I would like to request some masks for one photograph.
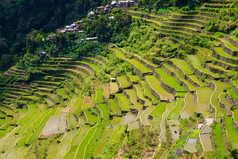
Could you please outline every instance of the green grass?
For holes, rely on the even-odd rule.
[[[101,136],[101,137],[95,145],[93,152],[93,157],[96,158],[100,156],[103,156],[103,150],[107,142],[109,137],[111,134],[111,128],[105,128]]]
[[[216,109],[216,117],[219,118],[223,118],[225,114],[225,111],[219,106],[218,102],[218,98],[219,96],[229,85],[223,82],[217,81],[213,81],[214,85],[215,83],[216,88],[211,98],[211,102],[212,106],[214,106]]]
[[[3,106],[0,106],[0,109],[3,111],[7,113],[7,115],[9,115],[13,116],[14,114],[14,112],[10,109],[7,108]]]
[[[196,130],[198,129],[194,130],[192,134],[191,133],[190,138],[197,139],[199,135],[200,131],[201,130]]]
[[[186,91],[176,80],[173,76],[170,76],[169,73],[168,75],[166,71],[161,68],[157,68],[155,71],[161,76],[161,80],[167,85],[173,88],[177,91]]]
[[[200,86],[203,87],[207,86],[207,84],[201,81],[194,75],[188,75],[188,79],[189,78]]]
[[[125,90],[130,97],[130,99],[134,105],[132,107],[133,109],[137,109],[138,110],[143,108],[143,105],[137,102],[137,97],[136,92],[132,89],[125,89]]]
[[[168,69],[175,74],[176,74],[180,81],[184,82],[189,88],[190,91],[193,91],[197,88],[195,86],[191,84],[188,80],[184,79],[176,69],[169,65],[164,63],[163,65]]]
[[[183,113],[184,112],[190,115],[191,116],[193,116],[195,111],[195,105],[196,105],[194,101],[194,97],[192,93],[188,93],[185,98],[185,108],[183,109]]]
[[[45,125],[50,118],[50,117],[56,113],[57,108],[54,108],[50,110],[50,111],[44,118],[40,123],[38,127],[35,129],[34,130],[35,133],[33,134],[32,135],[27,141],[28,144],[32,144],[36,142],[37,142],[38,138],[40,135],[40,134],[42,131]]]
[[[139,77],[136,75],[128,75],[129,78],[132,83],[138,82],[139,81]]]
[[[66,154],[64,156],[65,159],[71,158],[75,158],[74,157],[77,151],[78,145],[80,145],[81,141],[83,140],[87,133],[90,129],[92,127],[88,126],[85,126],[85,125],[83,126],[78,130],[76,135],[73,138],[70,143],[70,148]]]
[[[183,108],[183,100],[185,99],[181,98],[178,98],[177,101],[176,105],[172,111],[170,113],[167,118],[169,119],[176,120],[179,118],[180,114],[180,112]]]
[[[103,103],[104,101],[102,97],[103,93],[102,89],[97,89],[96,92],[96,102],[99,103]]]
[[[68,129],[76,128],[78,126],[79,122],[76,118],[73,113],[68,113]]]
[[[169,93],[161,87],[161,83],[160,82],[155,76],[151,75],[147,75],[146,78],[147,79],[149,84],[151,85],[152,89],[156,91],[160,96],[161,100],[172,100],[174,99],[174,95],[173,95]]]
[[[121,114],[118,108],[116,101],[113,99],[108,99],[108,103],[110,111],[111,114],[114,115],[120,115]]]
[[[224,144],[223,136],[222,127],[222,123],[216,123],[214,127],[214,137],[216,148],[219,153],[218,152],[219,158],[224,158],[226,155],[227,154],[226,151]]]
[[[120,142],[122,134],[125,133],[127,126],[125,125],[121,125],[118,129],[113,132],[109,139],[109,143],[112,144],[118,144]]]
[[[118,93],[114,95],[117,97],[119,104],[120,107],[122,111],[130,111],[130,101],[125,95],[121,93]]]
[[[157,98],[153,95],[152,94],[148,88],[145,82],[146,81],[140,81],[141,84],[143,88],[145,96],[150,97],[148,98],[152,99],[153,103],[158,104],[159,103],[159,99]]]
[[[88,62],[82,61],[77,61],[77,62],[89,65],[90,66],[96,71],[99,71],[100,70],[98,66],[94,64]]]
[[[238,96],[234,90],[232,89],[228,90],[227,92],[231,98],[233,98],[237,103],[238,101]]]
[[[233,114],[234,120],[237,124],[238,122],[238,108],[237,108],[233,110]]]
[[[117,49],[114,48],[111,50],[115,51],[116,55],[120,58],[121,58],[126,61],[130,63],[138,69],[143,73],[147,73],[152,72],[152,70],[148,68],[143,64],[134,59],[129,59],[124,56],[124,54]]]
[[[120,83],[120,87],[123,88],[129,87],[130,86],[129,82],[126,77],[127,76],[120,76],[118,77],[117,78],[118,82]]]
[[[232,106],[232,104],[227,100],[226,95],[228,95],[224,92],[219,95],[219,99],[221,102],[221,103],[225,104],[226,107],[228,111],[229,111]]]
[[[78,146],[77,151],[74,157],[75,158],[79,159],[80,157],[80,159],[85,157],[85,151],[87,147],[88,144],[95,134],[98,128],[98,125],[96,125],[91,128],[90,129],[85,136],[81,142]]]
[[[166,108],[168,104],[169,103],[165,103],[163,102],[158,105],[156,107],[150,114],[151,115],[154,117],[160,117],[161,118],[166,109]]]
[[[31,104],[29,105],[28,106],[28,111],[26,115],[21,119],[18,121],[18,125],[24,125],[28,123],[32,120],[32,117],[38,113],[38,109],[36,105],[35,104]]]
[[[197,92],[198,102],[196,105],[197,110],[195,111],[199,113],[204,113],[208,111],[209,109],[210,98],[213,92],[213,90],[209,87],[205,87],[201,88],[197,88]]]
[[[202,68],[200,60],[196,55],[190,55],[188,56],[191,61],[191,62],[195,68],[199,69],[201,71],[206,74],[213,76],[214,78],[218,78],[221,76],[219,74],[215,73],[212,72],[205,68]]]
[[[74,113],[78,116],[81,114],[82,108],[81,108],[83,100],[85,99],[79,96],[78,97],[77,95],[76,100],[73,106],[73,107],[77,107],[76,108]]]
[[[134,84],[133,86],[135,87],[137,91],[137,95],[140,99],[145,101],[145,104],[144,105],[148,106],[152,105],[152,102],[146,98],[145,99],[143,91],[139,84]]]
[[[97,106],[101,112],[102,118],[106,119],[109,118],[109,112],[108,108],[106,104],[98,104]]]
[[[92,114],[90,111],[84,111],[84,113],[86,117],[86,123],[93,124],[95,124],[97,121],[97,116]]]
[[[57,94],[61,96],[63,98],[61,99],[66,99],[70,97],[65,93],[65,89],[63,88],[59,88],[61,89],[57,89]]]
[[[193,72],[187,62],[183,60],[175,58],[169,60],[179,68],[181,69],[184,74],[184,75],[188,75],[193,74]]]
[[[238,133],[237,129],[233,126],[232,121],[232,117],[227,117],[226,115],[225,119],[226,129],[226,133],[228,138],[232,145],[237,144],[238,142]]]

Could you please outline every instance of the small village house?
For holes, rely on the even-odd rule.
[[[49,56],[46,52],[42,51],[44,52],[39,52],[38,55],[41,59],[45,59],[49,57]]]

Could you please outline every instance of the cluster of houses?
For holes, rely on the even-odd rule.
[[[72,24],[64,26],[66,27],[64,28],[58,29],[57,32],[65,33],[68,32],[76,32],[78,29],[76,23],[77,25],[77,22],[73,22]]]
[[[109,12],[111,7],[128,7],[132,6],[139,1],[136,0],[130,0],[126,1],[112,1],[110,6],[108,3],[106,6],[100,6],[96,8],[96,13],[100,13],[98,12],[102,11],[106,13]],[[88,17],[92,17],[96,14],[92,11],[90,13],[89,11]]]

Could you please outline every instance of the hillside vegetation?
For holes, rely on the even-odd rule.
[[[16,15],[19,19],[13,23],[20,27],[21,21],[25,21],[31,31],[21,32],[20,30],[10,35],[25,34],[22,53],[15,56],[15,51],[10,57],[17,57],[14,65],[6,58],[2,64],[9,63],[2,70],[9,68],[0,75],[0,158],[70,158],[84,159],[97,158],[200,158],[238,158],[238,55],[237,16],[238,2],[229,0],[189,1],[140,0],[130,7],[110,6],[108,11],[95,8],[111,1],[84,1],[78,0],[74,2],[62,2],[58,1],[38,2],[41,7],[47,5],[44,13],[47,14],[50,7],[54,2],[54,13],[45,16],[41,14],[40,8],[29,10],[30,16],[25,18],[23,13]],[[6,10],[21,6],[22,11],[26,11],[24,7],[33,5],[34,1],[3,2],[4,10],[0,18],[6,18]],[[22,41],[11,39],[6,31],[5,35],[2,26],[1,31],[5,41],[9,39],[8,49],[3,51],[3,58],[15,44]],[[36,13],[41,19],[37,22],[43,26],[39,27],[30,26],[30,22],[37,21],[28,19]],[[64,30],[53,32],[59,27],[66,23],[73,23]],[[9,20],[5,25],[10,25]],[[48,22],[43,21],[48,18]]]

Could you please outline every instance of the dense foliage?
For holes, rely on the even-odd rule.
[[[90,9],[93,9],[102,4],[107,4],[109,0],[77,0],[73,1],[61,0],[40,0],[42,1],[34,0],[23,0],[13,1],[0,1],[0,46],[1,50],[0,55],[0,71],[4,70],[16,62],[15,54],[19,56],[25,46],[26,40],[26,35],[33,30],[41,30],[45,33],[55,31],[55,29],[62,27],[64,25],[72,23],[72,21],[80,19],[86,15]]]
[[[216,32],[231,33],[233,30],[233,34],[237,37],[238,37],[238,28],[237,30],[238,22],[238,2],[234,2],[228,9],[221,9],[215,18],[213,19],[207,24],[206,29],[207,30],[211,32]]]
[[[145,9],[151,11],[156,12],[156,13],[161,11],[161,8],[165,8],[173,6],[182,7],[185,9],[183,10],[188,10],[194,9],[202,3],[207,1],[205,0],[140,0],[138,1],[138,5],[141,9],[143,7]]]

